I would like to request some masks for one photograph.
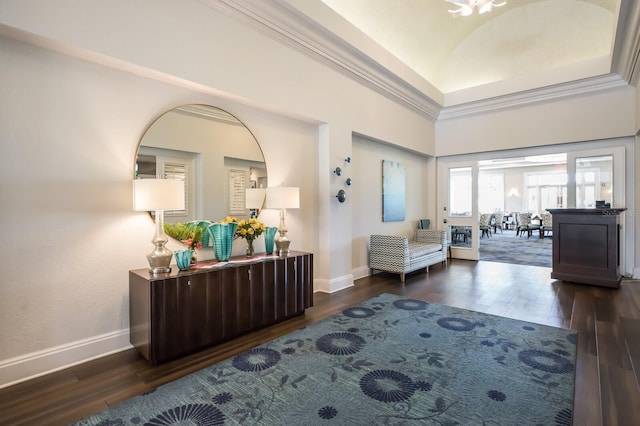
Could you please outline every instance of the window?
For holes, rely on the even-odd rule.
[[[526,193],[526,211],[539,214],[549,208],[563,208],[567,207],[567,174],[563,172],[554,173],[545,172],[541,173],[529,173],[525,175]]]
[[[613,206],[613,184],[612,180],[613,170],[613,155],[605,156],[576,158],[576,208],[592,208],[596,207],[596,201],[600,200]]]
[[[449,215],[454,216],[461,216],[470,217],[472,214],[472,172],[471,167],[463,167],[461,168],[453,168],[449,169],[450,179],[449,202],[450,210]]]
[[[138,153],[136,164],[136,175],[140,178],[152,178],[175,179],[184,181],[185,185],[185,210],[165,211],[165,217],[174,220],[184,221],[193,220],[194,213],[198,210],[194,175],[196,166],[195,154],[159,148],[141,146]]]
[[[484,213],[504,212],[504,203],[505,198],[504,191],[504,173],[486,173],[480,172],[478,179],[478,184],[479,196],[478,200],[479,206],[479,212]]]
[[[159,177],[165,179],[172,179],[184,181],[185,201],[185,210],[174,210],[165,212],[165,215],[172,216],[188,216],[187,206],[189,206],[189,194],[188,190],[189,186],[188,175],[188,164],[181,162],[165,161],[161,161],[161,172]]]

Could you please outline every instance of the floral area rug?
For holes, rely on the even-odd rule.
[[[382,294],[332,317],[289,334],[127,401],[98,415],[80,421],[78,425],[169,425],[173,424],[218,425],[572,425],[572,418],[577,334],[573,331],[509,319],[387,294]]]
[[[540,239],[537,233],[528,238],[515,235],[515,231],[505,231],[502,233],[492,234],[491,237],[484,237],[480,240],[479,253],[479,259],[482,261],[489,261],[505,263],[550,267],[552,266],[552,238],[548,237]]]

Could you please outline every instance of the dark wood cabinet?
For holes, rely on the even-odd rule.
[[[565,281],[617,288],[619,287],[622,276],[620,269],[620,258],[621,254],[620,239],[621,226],[620,221],[620,214],[627,209],[621,208],[608,208],[604,209],[547,209],[552,215],[553,242],[552,247],[552,270],[551,277]]]
[[[153,275],[146,269],[134,270],[129,272],[130,308],[130,341],[144,357],[154,364],[168,361],[301,314],[313,304],[313,254],[293,251],[290,256],[283,258],[272,256],[256,257],[254,261],[230,262],[222,267],[202,268]]]

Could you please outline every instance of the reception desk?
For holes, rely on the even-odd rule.
[[[615,288],[619,287],[622,276],[620,269],[620,236],[621,230],[620,215],[626,208],[605,208],[601,209],[548,209],[553,218],[552,267],[551,278],[573,282]]]

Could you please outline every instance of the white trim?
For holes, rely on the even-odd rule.
[[[571,82],[533,89],[457,105],[446,107],[441,110],[438,121],[503,109],[508,109],[517,106],[550,101],[561,98],[567,98],[579,96],[589,93],[604,91],[609,91],[619,87],[627,87],[628,83],[615,74],[608,74],[608,75],[593,77]]]
[[[371,271],[369,267],[367,266],[362,266],[356,268],[352,270],[352,274],[355,280],[366,277],[371,275]]]
[[[618,74],[631,85],[636,86],[640,78],[640,2],[633,0],[622,0],[619,5],[618,22],[613,49],[612,62],[612,71]]]
[[[204,4],[284,45],[317,61],[322,63],[388,98],[413,109],[433,119],[437,118],[441,105],[424,93],[426,87],[415,87],[421,85],[431,85],[413,70],[405,69],[404,71],[413,75],[414,83],[408,82],[409,78],[398,77],[397,72],[392,71],[371,56],[332,33],[326,28],[286,2],[280,0],[249,2],[237,0],[199,0]],[[387,62],[392,60],[388,55],[383,59]]]
[[[354,286],[354,278],[352,274],[348,274],[341,277],[338,277],[330,280],[324,279],[314,279],[314,292],[333,293]]]
[[[442,93],[414,71],[375,51],[373,46],[360,43],[356,45],[342,38],[336,22],[331,27],[325,22],[314,21],[320,16],[309,17],[305,12],[304,3],[281,0],[246,2],[239,0],[199,0],[205,5],[317,61],[322,63],[394,101],[409,107],[433,119],[440,120],[560,98],[580,96],[586,93],[626,86],[637,81],[640,74],[638,63],[640,56],[640,8],[637,4],[629,4],[631,0],[623,1],[614,49],[613,62],[610,73],[504,95],[445,107],[453,95]]]
[[[0,389],[83,363],[101,357],[132,348],[129,339],[129,328],[104,334],[39,351],[34,352],[21,356],[4,360],[0,364]]]

